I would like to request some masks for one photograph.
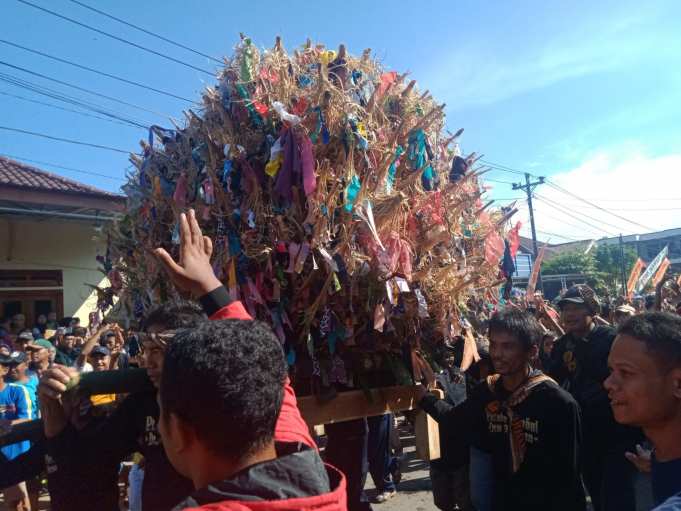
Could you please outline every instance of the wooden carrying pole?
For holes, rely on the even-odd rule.
[[[312,430],[316,426],[373,416],[418,409],[418,394],[419,388],[415,386],[395,386],[367,390],[368,394],[360,390],[339,393],[334,399],[322,402],[314,396],[306,396],[298,399],[298,407],[303,418]],[[423,411],[419,409],[415,419],[415,431],[416,453],[419,458],[428,461],[440,458],[439,424]],[[432,391],[442,400],[444,394],[439,390]]]

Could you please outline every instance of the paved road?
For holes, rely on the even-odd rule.
[[[406,427],[401,420],[399,430],[404,452],[402,467],[402,480],[399,485],[397,495],[387,502],[382,504],[371,504],[375,511],[438,511],[433,503],[429,476],[428,463],[415,457],[414,435]],[[365,488],[368,497],[373,500],[377,492],[369,475]]]

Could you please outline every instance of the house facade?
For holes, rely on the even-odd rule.
[[[0,157],[0,318],[11,317],[19,313],[26,315],[26,325],[33,325],[38,315],[56,311],[58,318],[79,317],[82,325],[87,325],[89,313],[95,310],[97,295],[89,285],[106,285],[105,275],[98,269],[97,257],[106,249],[101,233],[105,224],[111,221],[123,210],[125,201],[123,197],[47,172],[11,159]]]

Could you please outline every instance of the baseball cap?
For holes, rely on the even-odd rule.
[[[106,347],[99,345],[95,345],[92,350],[91,349],[90,355],[97,355],[110,356],[110,351]]]
[[[27,344],[27,349],[40,349],[44,348],[48,350],[53,350],[54,346],[48,341],[44,339],[38,339],[33,342],[28,345]]]
[[[27,359],[27,355],[23,352],[18,351],[14,351],[7,357],[9,361],[8,363],[3,365],[18,365],[26,361]]]
[[[32,333],[27,331],[23,331],[25,332],[21,332],[17,337],[17,341],[28,341],[30,342],[34,340],[34,337]]]
[[[568,289],[558,302],[558,306],[562,308],[566,303],[571,303],[583,305],[593,314],[598,314],[600,311],[600,304],[595,293],[589,286],[582,284],[577,284]]]

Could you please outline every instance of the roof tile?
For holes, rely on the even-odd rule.
[[[116,194],[112,193],[39,169],[15,160],[0,156],[0,185],[10,186],[45,191],[53,191],[71,193],[77,193],[110,198],[116,198],[121,197]]]

